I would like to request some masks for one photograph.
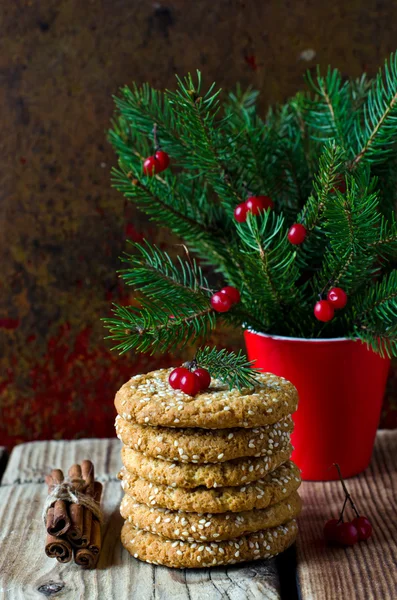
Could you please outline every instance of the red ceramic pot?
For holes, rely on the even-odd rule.
[[[376,354],[361,342],[344,338],[326,339],[301,339],[267,335],[246,330],[244,334],[249,359],[255,361],[255,367],[285,377],[297,387],[299,395],[299,407],[294,416],[295,426],[292,441],[295,448],[292,458],[302,470],[302,477],[306,480],[331,480],[337,478],[336,470],[331,466],[336,462],[340,464],[343,476],[349,477],[359,473],[368,466],[378,425],[390,361]]]

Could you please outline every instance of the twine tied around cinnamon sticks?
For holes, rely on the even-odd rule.
[[[43,518],[47,528],[46,554],[62,563],[70,562],[73,554],[76,563],[85,568],[91,568],[95,567],[101,548],[101,533],[102,513],[100,507],[100,500],[102,492],[102,484],[94,479],[94,467],[91,461],[83,460],[81,464],[72,465],[68,471],[69,479],[65,482],[62,470],[54,469],[46,478],[48,493],[43,512]]]

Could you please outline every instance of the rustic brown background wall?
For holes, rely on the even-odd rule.
[[[110,353],[99,318],[108,313],[110,302],[125,294],[116,281],[115,271],[127,237],[137,239],[143,234],[163,244],[172,244],[165,231],[154,231],[148,222],[109,187],[109,170],[114,158],[105,136],[113,109],[111,96],[124,83],[148,81],[159,88],[174,86],[174,73],[182,74],[200,68],[208,82],[214,80],[229,90],[237,81],[260,88],[263,108],[292,94],[301,86],[305,69],[331,63],[348,75],[359,75],[365,68],[371,75],[383,59],[397,46],[397,3],[390,1],[336,0],[325,3],[309,0],[292,1],[168,0],[161,2],[130,0],[17,0],[3,3],[0,9],[1,145],[0,266],[0,384],[1,400],[0,443],[11,444],[30,439],[113,435],[113,398],[115,390],[129,375],[159,364],[170,364],[170,357],[159,359],[131,355],[122,359]],[[393,389],[397,389],[395,370],[390,382],[382,423],[397,425]],[[241,344],[239,334],[219,333],[220,343]]]

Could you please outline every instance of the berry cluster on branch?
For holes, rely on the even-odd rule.
[[[339,478],[342,485],[345,496],[344,502],[338,519],[334,518],[329,520],[325,523],[323,532],[325,540],[332,544],[337,544],[345,546],[350,546],[355,544],[360,541],[366,541],[372,536],[372,525],[367,517],[360,515],[354,502],[347,488],[341,473],[340,467],[336,462],[334,465],[338,472]],[[345,521],[345,513],[348,503],[356,516],[350,521]]]
[[[256,92],[238,89],[224,98],[214,84],[205,92],[200,75],[177,79],[177,91],[158,92],[148,85],[125,87],[115,99],[116,111],[109,137],[119,158],[119,167],[113,170],[113,185],[161,227],[167,227],[184,242],[186,256],[173,263],[168,254],[147,242],[133,245],[132,252],[124,257],[125,267],[120,276],[135,289],[140,305],[131,307],[117,306],[107,323],[118,350],[162,351],[189,343],[201,343],[219,321],[279,335],[309,338],[344,337],[358,338],[383,355],[397,355],[397,225],[394,211],[397,195],[397,57],[393,54],[374,80],[343,80],[337,69],[307,76],[308,89],[268,112],[264,119],[258,114]]]

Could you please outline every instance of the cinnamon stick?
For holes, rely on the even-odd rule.
[[[57,500],[53,506],[53,518],[51,522],[47,522],[47,531],[50,536],[60,536],[65,534],[70,527],[70,519],[68,514],[67,505],[64,500]],[[48,490],[50,494],[55,487],[63,482],[64,480],[63,472],[59,469],[52,469],[50,476],[46,476],[46,482],[48,485]]]
[[[84,490],[87,495],[94,497],[94,466],[92,462],[88,460],[82,460],[81,466],[82,476],[84,480]],[[83,530],[80,547],[86,547],[89,545],[90,539],[92,520],[92,514],[90,510],[84,507],[83,516]]]
[[[75,563],[80,566],[87,569],[94,568],[98,559],[98,555],[94,554],[92,551],[87,548],[82,548],[75,550],[74,557]]]
[[[88,546],[88,550],[89,550],[95,555],[99,555],[101,548],[102,539],[101,538],[101,526],[98,520],[94,518],[92,521],[90,536],[90,541]]]
[[[68,531],[67,536],[71,543],[80,547],[82,547],[82,542],[88,543],[88,539],[82,540],[83,532],[83,524],[84,512],[83,505],[72,503],[69,506],[69,512],[71,523],[70,529]],[[82,489],[84,484],[81,468],[79,464],[76,464],[71,466],[68,472],[69,478],[72,485],[75,490],[78,491]]]
[[[90,535],[90,542],[87,548],[92,551],[95,555],[99,555],[101,548],[101,542],[102,544],[101,535],[101,526],[98,520],[93,516]],[[99,506],[100,502],[103,487],[101,483],[95,480],[94,487],[94,498]]]
[[[89,460],[82,460],[81,466],[82,476],[85,482],[85,493],[90,496],[94,498],[94,485],[95,481],[94,472],[94,467],[93,463]]]
[[[59,562],[63,563],[67,563],[71,561],[72,557],[72,548],[70,544],[67,540],[47,534],[45,549],[47,556],[51,558],[56,558]]]

